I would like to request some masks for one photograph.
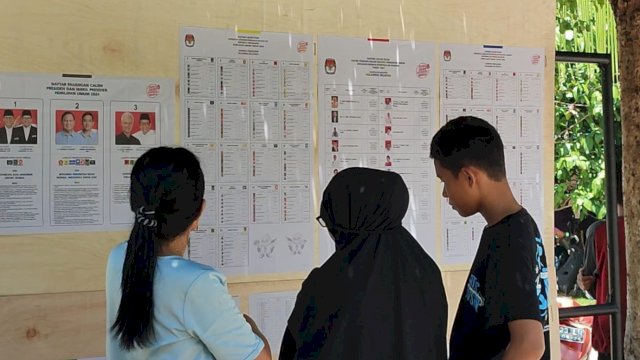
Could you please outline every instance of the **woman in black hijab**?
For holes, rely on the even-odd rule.
[[[303,284],[287,326],[280,352],[281,359],[446,359],[447,303],[440,271],[435,263],[401,223],[408,207],[409,195],[406,185],[397,173],[364,168],[348,168],[335,175],[324,192],[318,221],[328,229],[336,244],[336,252],[319,268],[313,270]]]

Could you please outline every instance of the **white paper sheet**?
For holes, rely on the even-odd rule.
[[[541,194],[542,150],[541,136],[542,128],[544,53],[543,49],[493,46],[442,44],[440,48],[441,62],[441,120],[442,124],[459,116],[475,116],[484,119],[497,128],[505,145],[505,162],[508,178],[518,199],[534,217],[542,213],[543,206]],[[471,264],[477,247],[475,234],[472,229],[481,233],[483,219],[462,219],[456,215],[443,217],[442,228],[442,263],[448,265]],[[443,201],[443,214],[450,214],[449,206]],[[522,194],[520,189],[529,189]],[[543,224],[538,221],[538,225],[541,229]]]
[[[249,296],[249,304],[250,312],[249,314],[269,342],[274,358],[278,354],[287,322],[295,304],[297,292],[282,292],[258,293]]]
[[[133,218],[129,205],[129,175],[134,162],[148,148],[162,144],[173,144],[174,81],[163,79],[108,78],[77,77],[54,75],[0,74],[0,115],[2,119],[0,134],[0,228],[4,234],[123,230],[129,228]],[[119,114],[130,113],[132,120],[126,134],[140,137],[142,145],[117,145],[116,140],[122,132]],[[148,117],[150,131],[142,131],[140,117]],[[10,141],[2,141],[2,133],[10,133]]]
[[[312,200],[312,106],[311,71],[313,64],[313,44],[310,36],[279,33],[249,33],[203,28],[182,28],[180,41],[181,57],[181,108],[183,129],[182,143],[200,156],[205,171],[207,208],[203,221],[212,231],[198,238],[197,246],[190,247],[190,258],[199,262],[202,258],[228,275],[306,271],[313,265]],[[207,241],[215,241],[216,246],[202,244]]]
[[[400,173],[410,189],[410,208],[402,224],[415,236],[426,251],[435,257],[435,241],[432,230],[435,212],[433,192],[435,178],[432,162],[428,157],[429,144],[437,123],[435,100],[436,75],[433,71],[435,60],[435,44],[424,42],[387,40],[382,39],[319,37],[318,44],[319,141],[320,183],[321,190],[337,172],[348,167],[360,166],[394,171]],[[321,228],[320,243],[320,260],[324,261],[334,250],[334,246],[325,230]]]

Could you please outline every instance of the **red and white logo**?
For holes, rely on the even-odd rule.
[[[195,44],[195,38],[193,34],[186,34],[185,37],[185,46],[189,47],[193,47]]]
[[[307,51],[308,47],[308,42],[306,41],[299,41],[297,45],[297,52],[300,53],[304,53]]]
[[[531,64],[536,65],[540,62],[541,56],[537,54],[531,57]]]
[[[419,78],[425,78],[428,76],[430,69],[430,64],[422,63],[420,63],[416,68],[416,76]]]
[[[336,73],[336,60],[332,58],[326,58],[325,61],[325,73],[329,75],[332,75]]]
[[[146,93],[149,98],[154,98],[159,94],[160,90],[160,85],[158,84],[149,84],[146,89]]]

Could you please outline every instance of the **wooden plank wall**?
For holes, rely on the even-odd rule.
[[[100,76],[132,76],[173,78],[179,94],[178,35],[180,26],[194,26],[363,37],[373,37],[481,44],[485,43],[546,48],[547,59],[545,94],[545,124],[543,138],[549,139],[545,144],[544,166],[545,182],[552,184],[553,156],[553,86],[555,1],[501,0],[472,1],[464,0],[324,0],[171,0],[101,1],[69,0],[62,2],[43,0],[18,1],[0,0],[3,16],[0,26],[0,72],[57,73],[82,73]],[[61,234],[5,236],[0,231],[0,359],[61,359],[104,355],[104,272],[106,257],[111,246],[127,237],[126,233]],[[248,311],[247,296],[253,292],[298,290],[303,276],[290,274],[286,277],[243,279],[230,285],[231,292],[240,296],[243,310]],[[443,275],[449,298],[451,320],[454,314],[466,277],[465,269],[448,269]],[[552,186],[545,190],[547,254],[552,262]],[[557,339],[557,311],[553,311],[552,339]],[[553,349],[557,359],[559,352],[557,342]]]

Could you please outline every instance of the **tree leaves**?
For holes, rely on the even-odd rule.
[[[566,63],[556,63],[555,76],[555,165],[554,204],[556,208],[570,204],[582,219],[588,211],[598,218],[604,218],[606,211],[604,180],[604,133],[602,128],[603,116],[601,74],[599,68],[592,64]],[[612,53],[617,55],[617,48],[614,19],[608,1],[574,0],[558,0],[556,16],[556,49],[566,51]],[[620,113],[620,89],[617,80],[617,56],[614,65],[614,85],[612,91],[614,99],[614,115],[619,129]],[[617,132],[616,144],[620,144],[620,132]],[[573,36],[566,36],[570,31]]]

